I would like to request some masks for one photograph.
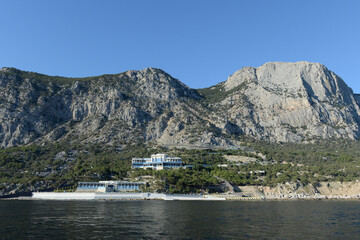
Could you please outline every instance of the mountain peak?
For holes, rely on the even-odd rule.
[[[268,62],[256,68],[248,67],[243,68],[231,75],[223,85],[224,89],[231,94],[222,102],[231,102],[236,109],[230,112],[240,111],[235,116],[234,122],[248,126],[254,125],[251,133],[261,138],[268,137],[277,141],[300,141],[308,136],[317,136],[325,138],[332,137],[337,138],[341,137],[359,139],[360,109],[352,91],[341,78],[321,64],[303,61],[291,63],[285,62]],[[251,121],[244,121],[239,116],[245,116],[251,114]],[[248,108],[242,113],[244,105],[252,106],[250,112]],[[250,130],[242,129],[246,132]]]
[[[320,77],[324,77],[324,75],[332,73],[323,65],[319,63],[315,63],[304,61],[299,62],[268,62],[256,68],[252,67],[245,67],[240,69],[230,76],[224,84],[224,87],[227,91],[241,84],[248,82],[255,82],[261,85],[266,88],[275,88],[273,87],[281,88],[285,87],[290,88],[298,88],[298,85],[302,85],[303,79],[310,81],[314,80]],[[309,74],[313,75],[307,78]]]
[[[359,96],[354,95],[341,78],[321,64],[308,62],[287,63],[283,62],[270,62],[257,67],[244,67],[230,76],[227,80],[207,89],[193,90],[161,69],[151,67],[140,70],[133,70],[118,74],[109,74],[85,78],[71,78],[55,77],[9,68],[2,68],[0,76],[0,144],[5,147],[36,142],[56,141],[61,139],[109,144],[125,144],[136,141],[156,141],[161,144],[211,146],[229,146],[243,135],[270,141],[297,142],[319,138],[341,138],[360,139],[360,121]]]

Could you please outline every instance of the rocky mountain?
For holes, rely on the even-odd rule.
[[[318,138],[341,138],[358,139],[360,118],[359,99],[358,95],[354,95],[352,91],[341,78],[319,63],[299,62],[295,63],[269,62],[257,68],[245,67],[236,72],[225,81],[213,87],[199,91],[212,100],[210,106],[216,109],[215,113],[222,118],[212,117],[218,124],[225,124],[223,119],[227,119],[227,125],[233,126],[227,130],[233,134],[242,133],[258,138],[272,141],[297,142]]]
[[[33,142],[42,143],[64,139],[70,141],[113,144],[126,144],[130,142],[147,141],[160,138],[167,127],[171,126],[169,132],[181,131],[183,127],[181,121],[173,121],[177,118],[183,119],[188,122],[194,117],[190,114],[185,114],[183,109],[188,101],[195,101],[201,98],[199,94],[164,72],[158,69],[149,68],[139,71],[129,71],[119,74],[77,79],[72,79],[57,77],[51,77],[34,73],[24,72],[15,69],[3,68],[0,75],[0,142],[3,147],[26,144]]]
[[[148,68],[138,71],[129,71],[118,74],[84,78],[67,78],[22,71],[12,68],[1,68],[0,73],[0,142],[2,147],[7,147],[32,143],[42,144],[64,140],[69,142],[110,144],[115,146],[138,142],[157,143],[164,145],[227,146],[236,145],[241,136],[248,136],[263,140],[300,142],[320,138],[343,138],[358,139],[360,118],[359,97],[346,85],[342,79],[321,64],[305,62],[291,63],[274,62],[265,64],[257,68],[245,67],[236,72],[225,81],[209,88],[196,90],[188,87],[160,69]]]

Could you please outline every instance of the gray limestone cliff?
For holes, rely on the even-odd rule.
[[[129,71],[118,74],[84,78],[73,78],[53,77],[35,73],[22,71],[12,68],[1,68],[0,76],[0,145],[4,147],[34,143],[42,144],[48,142],[64,140],[69,142],[98,143],[117,145],[124,145],[134,142],[155,142],[164,145],[227,146],[236,145],[238,137],[244,135],[266,140],[299,142],[320,138],[342,138],[359,139],[360,110],[359,106],[360,98],[346,85],[342,79],[321,64],[305,62],[291,63],[274,62],[265,64],[257,68],[245,67],[231,75],[228,80],[210,88],[196,90],[189,88],[160,69],[149,68],[138,71]]]
[[[48,76],[27,72],[23,72],[15,69],[3,68],[0,73],[0,142],[3,147],[26,144],[33,142],[43,142],[64,139],[71,141],[78,141],[96,143],[125,144],[131,141],[146,141],[159,138],[171,119],[181,114],[183,102],[200,98],[197,92],[189,88],[169,75],[158,69],[149,68],[139,71],[129,71],[120,74],[78,79],[72,79]],[[181,121],[174,124],[181,125]]]
[[[217,91],[222,93],[223,98],[211,104],[235,127],[232,131],[235,133],[239,131],[257,138],[274,141],[299,142],[316,138],[340,138],[359,139],[360,112],[357,97],[342,79],[322,65],[317,63],[301,62],[294,63],[270,62],[257,68],[245,67],[236,72],[225,81],[214,87]],[[220,126],[224,122],[213,117]]]

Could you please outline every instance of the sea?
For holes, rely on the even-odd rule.
[[[0,205],[0,239],[352,239],[360,239],[360,201],[321,200],[287,201],[158,201],[154,200],[124,201],[57,201],[35,200],[1,200]]]

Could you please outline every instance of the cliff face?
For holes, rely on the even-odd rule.
[[[302,141],[317,138],[345,138],[358,139],[360,118],[359,99],[341,79],[322,65],[305,62],[297,63],[267,63],[258,68],[246,67],[236,72],[226,81],[207,89],[195,90],[191,89],[161,70],[150,68],[138,71],[129,71],[119,74],[76,79],[49,76],[7,68],[0,69],[0,142],[3,147],[26,144],[33,142],[40,143],[65,139],[70,142],[83,142],[121,145],[133,142],[143,142],[154,141],[164,145],[183,145],[228,146],[236,143],[236,136],[245,134],[260,139],[275,141]]]
[[[0,73],[0,145],[5,147],[30,143],[34,141],[39,142],[54,141],[65,138],[71,141],[79,141],[96,143],[125,144],[131,141],[146,141],[159,138],[168,125],[171,118],[182,114],[181,109],[186,101],[195,101],[201,98],[197,93],[161,70],[149,68],[139,71],[130,71],[115,75],[105,75],[97,77],[78,79],[72,79],[53,77],[4,68]],[[176,130],[176,125],[181,124],[180,120],[172,127]],[[177,127],[180,132],[181,126]]]
[[[360,108],[352,91],[342,79],[321,64],[305,62],[289,63],[274,62],[265,64],[257,68],[246,67],[236,72],[225,81],[215,86],[224,97],[221,101],[211,104],[219,111],[236,127],[233,131],[240,132],[259,138],[273,141],[296,142],[317,138],[342,138],[359,139]]]

